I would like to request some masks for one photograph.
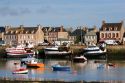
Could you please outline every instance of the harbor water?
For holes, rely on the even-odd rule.
[[[48,59],[42,60],[44,59],[39,59],[39,62],[43,62],[45,64],[45,68],[28,68],[29,72],[26,74],[12,74],[12,71],[15,70],[15,66],[14,63],[20,63],[20,59],[16,59],[13,58],[9,59],[0,59],[0,78],[13,79],[25,80],[29,79],[34,80],[56,80],[73,81],[78,81],[82,80],[90,82],[88,81],[116,81],[121,80],[119,81],[124,81],[125,77],[125,61],[113,61],[101,60],[96,59],[92,60],[89,60],[85,62],[81,63],[75,63],[71,61],[67,60],[60,60]],[[52,70],[52,66],[56,64],[64,65],[69,66],[70,66],[71,70],[69,71],[54,71]],[[20,67],[26,67],[25,63],[24,65],[19,64],[22,66]],[[112,63],[114,65],[109,65],[109,62],[110,64]]]

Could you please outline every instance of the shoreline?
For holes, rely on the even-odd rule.
[[[118,60],[117,59],[119,60],[120,59],[125,59],[125,55],[124,57],[125,53],[125,46],[123,45],[118,45],[116,46],[106,46],[107,50],[107,56],[108,54],[107,58],[111,60],[112,59]],[[85,46],[77,45],[75,46],[70,46],[69,51],[73,52],[72,53],[71,55],[68,55],[69,58],[74,57],[76,55],[84,53],[82,52],[83,50],[83,48],[87,47]],[[48,46],[38,46],[34,48],[37,49],[39,52],[39,58],[45,58],[46,56],[44,54],[43,48]],[[2,46],[4,47],[0,46],[0,57],[3,58],[7,58],[7,56],[5,50],[6,46]],[[60,57],[58,58],[64,58],[62,57],[58,56]],[[55,57],[51,57],[49,58],[53,58]]]

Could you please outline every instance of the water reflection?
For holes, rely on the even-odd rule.
[[[26,65],[22,65],[20,64],[20,60],[0,60],[2,63],[0,65],[0,77],[3,78],[25,79],[38,80],[42,80],[47,79],[52,80],[56,79],[55,80],[59,79],[66,80],[71,80],[69,81],[76,80],[84,80],[88,81],[109,80],[124,80],[125,78],[125,61],[109,61],[111,62],[104,60],[89,60],[83,63],[73,63],[72,61],[62,60],[45,60],[45,68],[28,68],[29,71],[28,74],[12,74],[12,70],[16,69],[14,63],[19,63],[21,67],[26,67]],[[56,64],[65,65],[66,65],[71,67],[71,71],[65,72],[59,71],[57,72],[53,71],[51,66]],[[115,64],[115,66],[109,66],[109,63]],[[41,61],[42,63],[42,60]],[[99,67],[101,68],[98,68]]]

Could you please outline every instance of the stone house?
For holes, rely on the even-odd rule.
[[[96,27],[92,28],[86,28],[85,32],[86,32],[84,36],[84,41],[85,45],[88,45],[97,44],[97,31],[98,31]]]
[[[51,31],[49,31],[48,37],[48,41],[51,43],[53,43],[58,40],[62,41],[61,40],[61,39],[64,40],[64,39],[68,39],[68,33],[63,27],[63,26],[59,27],[51,27]]]
[[[10,45],[15,44],[21,44],[28,43],[32,43],[36,45],[40,42],[43,42],[44,40],[44,34],[41,28],[43,28],[39,25],[36,27],[25,27],[22,25],[19,26],[21,27],[12,27],[6,26],[5,29],[4,37],[5,43]]]
[[[104,21],[102,21],[102,25],[100,29],[99,40],[101,42],[107,40],[114,40],[120,43],[124,42],[123,41],[124,30],[123,21],[122,21],[118,23],[107,23]]]

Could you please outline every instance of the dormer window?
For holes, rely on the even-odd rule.
[[[26,35],[28,32],[29,31],[26,31]]]
[[[6,31],[6,35],[8,32],[10,31]]]
[[[110,27],[110,31],[112,31],[112,27]]]
[[[31,33],[33,34],[34,33],[34,29]]]
[[[13,32],[14,31],[11,31],[11,35]]]
[[[106,27],[104,27],[103,30],[106,31]]]
[[[118,29],[118,27],[113,28],[117,31]]]
[[[16,35],[18,32],[18,30],[16,30]]]

